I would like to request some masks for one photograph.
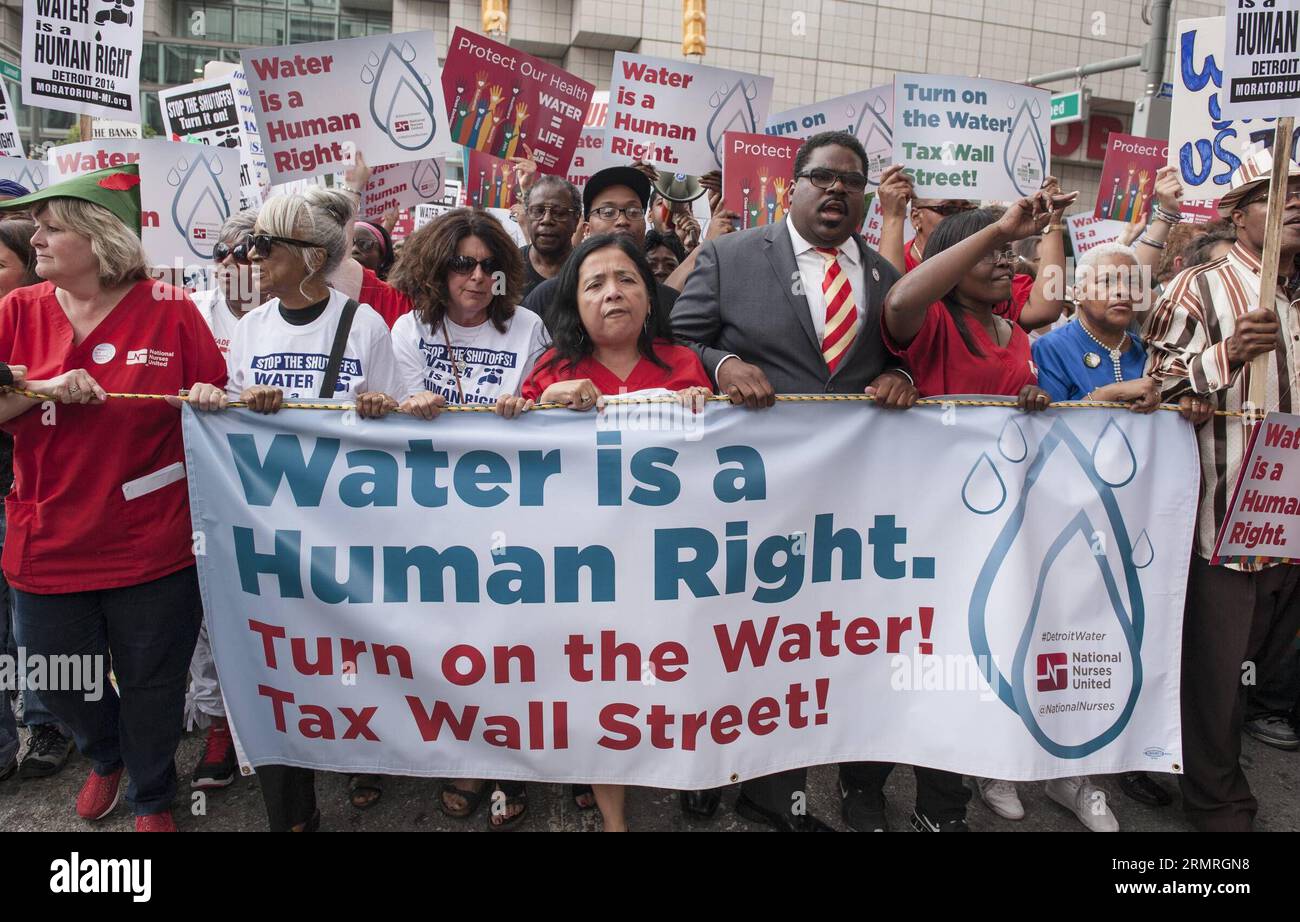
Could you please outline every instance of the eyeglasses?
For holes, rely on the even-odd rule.
[[[247,255],[251,256],[254,252],[261,258],[269,257],[274,244],[278,243],[311,248],[321,248],[320,244],[302,240],[265,234],[251,234],[246,237],[244,242]]]
[[[592,209],[591,214],[607,221],[615,220],[620,213],[630,221],[642,220],[645,214],[645,209],[638,205],[629,206],[621,209],[611,205],[604,205]]]
[[[237,264],[248,264],[248,243],[246,239],[232,247],[223,242],[218,242],[213,249],[213,262],[222,263],[228,257],[232,257]]]
[[[475,269],[481,267],[485,274],[491,275],[497,271],[498,265],[494,258],[479,260],[469,256],[458,255],[450,258],[447,264],[449,271],[458,275],[471,275]]]
[[[947,217],[976,209],[977,207],[974,203],[968,202],[963,202],[959,203],[950,203],[936,206],[932,205],[923,205],[913,204],[912,208],[916,210],[927,210],[932,211],[943,217]]]
[[[859,172],[850,172],[844,173],[822,168],[816,168],[796,174],[796,179],[807,178],[817,189],[828,190],[832,188],[837,180],[841,182],[846,191],[853,193],[860,193],[864,191],[868,181],[866,176]]]
[[[1015,253],[1010,246],[1004,248],[995,250],[985,255],[981,261],[990,263],[994,265],[999,263],[1014,264],[1016,259]]]
[[[548,212],[558,221],[568,220],[576,214],[576,210],[570,207],[537,204],[527,206],[524,213],[533,220],[541,220],[545,218]]]

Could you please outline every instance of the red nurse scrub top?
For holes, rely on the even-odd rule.
[[[590,379],[602,396],[612,396],[642,390],[660,388],[676,391],[695,386],[701,386],[712,390],[712,385],[697,354],[687,347],[672,344],[665,340],[654,340],[653,347],[656,355],[670,367],[666,370],[642,356],[626,380],[620,379],[610,370],[590,356],[583,359],[570,372],[566,369],[563,374],[554,364],[543,367],[555,351],[549,349],[539,357],[532,373],[521,389],[524,398],[536,401],[551,384],[563,381]]]
[[[110,399],[102,405],[37,405],[2,425],[14,438],[14,487],[6,500],[7,532],[3,553],[3,570],[10,583],[20,590],[45,595],[114,588],[150,582],[192,565],[192,532],[185,475],[180,411],[159,400]],[[47,380],[81,367],[109,393],[173,394],[200,381],[225,386],[227,367],[205,322],[181,289],[142,279],[79,345],[73,345],[74,331],[48,282],[14,291],[0,303],[0,361],[29,366],[29,380]]]
[[[1033,277],[1027,274],[1020,273],[1013,276],[1012,285],[1012,295],[1011,299],[995,305],[993,309],[995,313],[1017,324],[1023,311],[1030,298],[1035,281]],[[905,249],[904,255],[905,271],[909,272],[916,268],[921,262],[913,256],[913,248],[910,243]]]
[[[891,337],[882,317],[882,333],[887,348],[904,360],[922,397],[955,394],[973,394],[1017,396],[1024,385],[1037,385],[1037,372],[1032,362],[1030,337],[1017,323],[1011,323],[1011,338],[1004,348],[992,342],[978,321],[968,320],[966,327],[984,355],[976,356],[968,350],[950,313],[941,301],[929,306],[922,328],[906,348],[902,348]]]

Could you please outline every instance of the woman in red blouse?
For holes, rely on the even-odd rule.
[[[124,768],[130,769],[127,799],[136,815],[136,831],[175,831],[170,806],[177,790],[174,758],[182,728],[186,679],[202,616],[185,474],[179,402],[106,399],[109,392],[173,394],[200,381],[224,386],[227,368],[210,331],[182,290],[149,280],[139,236],[141,222],[136,165],[90,173],[0,205],[0,209],[32,208],[35,221],[36,272],[45,282],[11,292],[0,304],[0,360],[29,365],[27,389],[56,398],[44,403],[15,394],[0,395],[0,423],[14,438],[14,486],[6,501],[8,528],[3,555],[3,571],[14,589],[16,637],[31,658],[69,655],[83,665],[84,687],[41,690],[43,705],[72,731],[78,749],[94,766],[75,803],[82,819],[100,820],[116,806]],[[110,661],[118,689],[107,682]]]
[[[541,354],[516,403],[562,403],[577,411],[592,409],[601,397],[650,390],[671,391],[688,403],[712,394],[710,382],[697,353],[687,347],[673,344],[668,316],[658,310],[648,293],[654,290],[654,275],[641,250],[621,235],[600,235],[584,241],[566,261],[546,320],[553,337],[553,347]]]
[[[974,394],[1014,396],[1022,410],[1042,410],[1051,400],[1038,386],[1027,334],[1019,325],[999,316],[993,308],[1010,298],[1014,263],[1009,244],[1039,231],[1077,197],[1077,193],[1056,195],[1041,191],[1014,204],[1000,215],[989,209],[966,211],[946,217],[927,240],[924,261],[892,287],[885,301],[882,321],[887,345],[907,362],[921,395]]]

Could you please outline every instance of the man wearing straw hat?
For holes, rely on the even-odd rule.
[[[1283,661],[1300,625],[1300,568],[1243,560],[1212,567],[1209,562],[1243,459],[1250,432],[1239,418],[1216,414],[1197,428],[1202,478],[1184,621],[1182,672],[1182,716],[1185,774],[1180,778],[1185,810],[1192,823],[1203,831],[1250,831],[1258,806],[1239,763],[1241,730],[1246,717],[1247,663],[1260,681]],[[1262,259],[1272,161],[1270,151],[1262,148],[1244,159],[1218,209],[1237,228],[1237,241],[1224,257],[1179,273],[1156,305],[1147,330],[1150,349],[1148,368],[1167,402],[1189,392],[1210,399],[1218,411],[1248,410],[1252,376],[1260,371],[1251,361],[1264,354],[1265,402],[1257,411],[1300,412],[1300,395],[1294,383],[1300,352],[1300,313],[1284,280],[1280,278],[1273,306],[1259,306]],[[1289,164],[1278,267],[1290,267],[1300,250],[1300,164]]]

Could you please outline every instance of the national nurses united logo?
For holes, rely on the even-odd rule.
[[[753,105],[759,94],[757,82],[738,79],[728,87],[725,83],[709,97],[709,107],[712,113],[706,127],[706,138],[714,157],[718,169],[722,170],[723,144],[723,135],[727,132],[757,133],[761,131]]]
[[[167,183],[175,189],[172,200],[171,217],[177,231],[184,236],[189,250],[197,257],[204,260],[210,259],[221,226],[232,213],[232,204],[225,191],[219,178],[224,170],[219,159],[199,150],[176,163],[166,176]]]
[[[405,150],[419,150],[429,145],[437,131],[434,101],[430,90],[431,76],[419,74],[412,65],[416,58],[416,50],[407,40],[399,46],[389,42],[381,57],[371,52],[360,74],[361,81],[371,87],[370,112],[374,120],[396,145]]]
[[[1047,148],[1039,129],[1038,121],[1043,113],[1041,103],[1036,99],[1026,99],[1021,101],[1012,124],[1009,140],[1004,150],[1004,167],[1021,195],[1029,195],[1039,190],[1045,177],[1048,160]],[[1017,110],[1016,100],[1012,98],[1007,101],[1008,109]]]
[[[867,155],[867,171],[869,186],[878,186],[882,172],[892,159],[892,126],[888,111],[889,105],[884,96],[873,96],[862,101],[860,111],[855,111],[856,107],[850,105],[847,112],[852,134],[860,140]]]
[[[968,628],[972,649],[996,697],[1017,716],[1042,748],[1058,758],[1084,758],[1114,741],[1129,723],[1142,687],[1141,649],[1146,613],[1140,571],[1152,564],[1155,553],[1144,527],[1134,539],[1120,507],[1120,492],[1134,480],[1139,464],[1127,435],[1113,417],[1101,425],[1098,414],[1075,413],[1077,429],[1093,426],[1083,437],[1062,418],[1021,421],[1009,415],[994,446],[976,457],[960,489],[961,502],[971,516],[988,517],[996,526],[969,601]],[[1033,446],[1024,429],[1046,432]]]

